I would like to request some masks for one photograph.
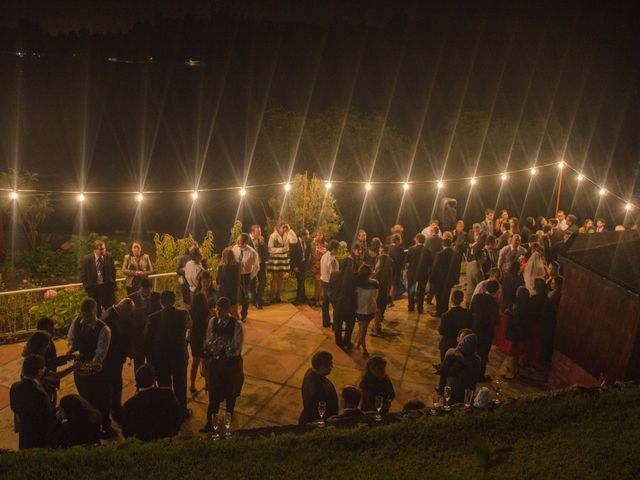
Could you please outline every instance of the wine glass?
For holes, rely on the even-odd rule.
[[[445,386],[444,391],[444,395],[445,401],[444,410],[446,411],[450,411],[451,409],[449,403],[451,396],[452,392],[452,388],[449,386]]]
[[[474,391],[473,389],[465,389],[465,391],[464,404],[465,408],[470,408],[472,403]]]
[[[494,404],[499,405],[501,402],[502,387],[502,383],[500,379],[496,379],[494,383],[495,387],[496,397],[494,401]]]
[[[225,433],[225,437],[228,438],[232,436],[231,430],[232,416],[230,412],[225,412],[224,419]]]
[[[436,408],[436,404],[434,403],[433,396],[431,395],[427,395],[427,401],[426,403],[429,409],[429,414],[433,416],[437,414]]]
[[[220,428],[219,420],[217,414],[212,414],[211,419],[211,423],[213,431],[212,435],[212,439],[215,440],[220,440],[219,428]]]
[[[318,424],[319,427],[325,427],[324,416],[326,412],[326,402],[324,401],[319,401],[318,404],[318,413],[320,417]]]
[[[382,419],[381,412],[384,402],[384,400],[382,396],[376,396],[375,399],[375,407],[377,411],[375,418],[376,421],[381,421]]]

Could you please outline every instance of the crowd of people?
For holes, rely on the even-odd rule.
[[[307,229],[295,233],[286,222],[277,226],[266,241],[258,224],[239,236],[234,245],[223,250],[214,276],[195,241],[178,260],[176,269],[184,308],[178,308],[174,291],[153,292],[151,260],[136,241],[122,263],[128,296],[116,302],[116,267],[103,241],[96,241],[92,252],[83,260],[81,277],[87,296],[67,333],[69,350],[58,357],[53,340],[53,321],[43,318],[25,346],[21,380],[11,387],[10,398],[20,436],[20,448],[68,446],[93,443],[116,436],[111,420],[121,425],[124,436],[150,440],[175,435],[190,412],[187,402],[187,386],[194,395],[199,372],[204,376],[209,403],[204,433],[217,426],[220,406],[224,403],[226,413],[232,415],[244,381],[242,350],[250,302],[257,308],[282,302],[284,279],[292,274],[297,283],[294,305],[308,304],[321,309],[322,326],[333,329],[336,345],[345,350],[360,349],[368,364],[359,386],[347,385],[341,392],[343,411],[335,388],[326,377],[332,370],[332,355],[317,351],[303,380],[301,424],[325,417],[353,417],[369,411],[387,412],[396,396],[383,357],[369,356],[366,337],[383,335],[385,309],[407,291],[409,312],[420,314],[435,301],[434,317],[440,318],[440,363],[434,366],[440,378],[438,393],[450,392],[453,403],[461,401],[466,390],[474,390],[477,383],[491,380],[485,372],[492,344],[508,353],[507,380],[519,376],[521,366],[551,359],[555,321],[563,284],[559,259],[578,233],[599,233],[607,227],[602,219],[578,227],[575,216],[558,211],[554,219],[528,217],[523,223],[503,209],[498,218],[487,208],[485,218],[466,232],[463,220],[446,232],[436,219],[413,238],[413,244],[406,248],[403,227],[395,224],[387,238],[368,238],[366,230],[359,230],[350,249],[336,240],[326,241],[320,231],[311,238]],[[134,363],[137,394],[122,405],[122,370],[127,359]],[[78,394],[56,398],[61,377],[73,373]],[[305,281],[313,279],[314,295],[307,299]],[[265,298],[267,272],[271,277],[268,304]],[[353,334],[357,323],[358,330],[354,345]],[[191,371],[187,370],[191,347]]]

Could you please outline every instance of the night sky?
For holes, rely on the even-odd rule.
[[[182,189],[276,182],[306,170],[325,178],[352,180],[428,180],[488,174],[545,164],[562,158],[601,184],[628,199],[636,191],[640,150],[640,17],[634,4],[609,2],[605,4],[521,2],[234,2],[4,1],[0,21],[0,140],[3,168],[17,167],[40,172],[42,188],[76,190]],[[210,228],[224,237],[237,212],[245,223],[263,222],[268,198],[276,191],[266,189],[249,194],[239,211],[236,193],[204,196],[194,225],[186,225],[190,202],[171,193],[145,204],[145,229],[179,233]],[[430,219],[440,199],[430,186],[412,190],[404,202],[400,188],[375,189],[364,204],[362,188],[335,189],[347,237],[360,225],[381,235],[398,219],[413,232]],[[458,199],[458,214],[468,222],[478,220],[484,207],[508,207],[519,216],[553,213],[557,172],[543,172],[533,183],[523,174],[501,190],[499,182],[483,182],[472,192],[466,184],[450,185],[444,194]],[[598,197],[595,189],[578,186],[573,178],[566,178],[561,205],[583,218],[603,215],[618,223],[625,220],[620,201]],[[87,204],[85,229],[128,232],[135,210],[130,198],[102,196]],[[54,196],[56,212],[45,227],[56,234],[77,227],[77,204],[67,195]],[[384,137],[355,128],[373,118],[385,123]],[[345,109],[356,116],[337,139]],[[297,119],[284,129],[276,121],[282,115]],[[334,168],[328,158],[340,141]],[[184,64],[189,58],[201,62],[196,68]]]

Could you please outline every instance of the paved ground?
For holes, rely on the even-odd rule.
[[[338,390],[346,384],[357,384],[362,374],[366,361],[358,350],[346,353],[335,346],[332,331],[322,328],[319,309],[282,304],[261,310],[250,309],[246,327],[244,354],[245,384],[236,408],[234,428],[246,428],[296,423],[301,409],[301,383],[313,353],[319,350],[328,350],[334,355],[334,370],[329,377]],[[391,409],[399,410],[406,401],[417,398],[427,401],[439,379],[433,372],[432,364],[438,362],[439,320],[427,314],[419,315],[406,312],[406,300],[400,300],[394,307],[387,310],[383,337],[368,337],[368,347],[371,355],[380,354],[388,360],[387,371],[393,382],[398,396]],[[13,431],[13,417],[9,407],[9,386],[18,379],[21,363],[20,356],[23,344],[0,346],[0,448],[17,449],[17,435]],[[205,423],[207,402],[203,378],[198,378],[199,393],[189,401],[194,416],[186,422],[181,431],[182,436],[198,435],[198,429]],[[514,397],[545,389],[545,374],[527,369],[522,380],[503,384],[504,394]],[[133,367],[125,364],[123,400],[134,394]],[[499,374],[505,357],[493,348],[488,371],[495,379]],[[62,381],[60,396],[76,391],[71,374]],[[66,341],[57,340],[58,350],[62,352],[66,349]]]

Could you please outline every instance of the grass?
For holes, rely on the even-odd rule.
[[[504,406],[496,412],[466,413],[446,418],[431,417],[384,427],[318,431],[297,437],[287,435],[257,440],[234,439],[230,441],[212,442],[202,438],[151,443],[127,442],[89,449],[77,448],[64,451],[32,451],[0,454],[0,477],[14,480],[35,478],[58,479],[194,479],[217,478],[250,479],[396,479],[484,479],[640,479],[640,387],[628,387],[623,389],[591,395],[574,394],[556,397],[536,397]]]

